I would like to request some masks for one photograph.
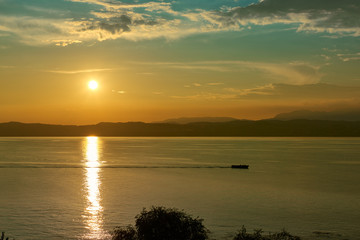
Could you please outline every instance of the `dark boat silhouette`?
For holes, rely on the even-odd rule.
[[[249,167],[249,165],[231,165],[231,168],[242,169],[248,169]]]

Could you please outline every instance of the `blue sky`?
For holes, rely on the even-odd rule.
[[[351,110],[360,108],[360,43],[360,3],[356,0],[265,0],[261,1],[229,0],[136,1],[98,0],[0,0],[0,121],[16,121],[63,123],[91,123],[99,121],[153,121],[180,116],[228,116],[253,119],[267,118],[281,112],[305,109],[317,111]],[[100,86],[97,92],[89,93],[85,86],[90,79],[96,79]]]

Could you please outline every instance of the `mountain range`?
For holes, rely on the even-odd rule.
[[[317,120],[321,120],[342,121],[360,121],[360,110],[354,111],[333,111],[329,112],[319,111],[300,110],[291,112],[286,113],[282,113],[277,115],[272,119],[281,120],[291,120],[298,119]]]
[[[235,118],[229,117],[182,117],[180,118],[176,118],[168,119],[163,121],[157,122],[155,123],[168,123],[185,124],[197,122],[228,122],[238,120],[240,120]]]
[[[147,123],[141,122],[121,122],[117,123],[105,122],[92,125],[61,125],[34,123],[26,123],[14,122],[0,123],[0,136],[87,136],[91,135],[102,136],[290,136],[345,136],[360,137],[360,111],[343,111],[323,112],[317,111],[300,110],[291,112],[278,114],[274,118],[254,121],[250,120],[244,120],[228,117],[188,117],[168,119],[160,122]]]
[[[360,121],[360,110],[346,111],[332,111],[328,112],[324,111],[297,110],[295,111],[277,114],[276,116],[269,119],[276,120],[281,120],[285,121],[290,120],[296,120],[300,119],[307,120],[318,120],[341,121]],[[185,124],[199,122],[227,122],[239,120],[241,119],[230,117],[182,117],[180,118],[176,118],[168,119],[163,121],[155,122],[156,123],[168,123]]]
[[[336,121],[314,120],[290,120],[286,121],[280,120],[261,120],[257,121],[241,120],[235,120],[228,122],[199,122],[183,124],[171,123],[148,123],[138,122],[116,123],[101,123],[93,125],[84,125],[80,126],[74,125],[55,125],[31,123],[22,123],[16,122],[0,123],[0,136],[89,136],[93,135],[98,136],[135,136],[180,137],[211,136],[247,136],[268,137],[272,136],[283,137],[296,137],[300,136],[307,137],[360,137],[360,121]]]

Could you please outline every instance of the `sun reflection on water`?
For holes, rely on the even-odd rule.
[[[85,167],[85,185],[86,199],[87,201],[84,215],[83,216],[85,225],[89,232],[84,236],[84,239],[105,239],[109,236],[103,229],[103,208],[101,204],[101,194],[100,190],[101,182],[100,178],[101,168],[100,169],[101,164],[100,157],[101,143],[98,137],[87,137],[84,142]]]

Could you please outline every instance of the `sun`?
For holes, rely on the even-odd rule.
[[[93,80],[92,80],[88,83],[88,87],[92,90],[96,90],[98,88],[98,84],[97,81]]]

